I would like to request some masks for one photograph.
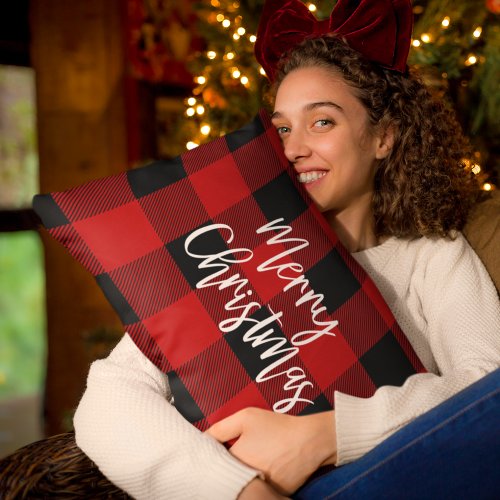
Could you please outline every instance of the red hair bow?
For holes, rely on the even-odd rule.
[[[366,58],[386,68],[404,73],[410,46],[413,23],[413,14],[410,0],[338,0],[328,20],[319,21],[300,0],[266,0],[260,20],[255,48],[255,55],[270,80],[274,79],[277,62],[283,53],[306,38],[332,33],[343,36],[351,47],[361,53]]]

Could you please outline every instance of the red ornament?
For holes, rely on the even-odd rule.
[[[495,14],[499,14],[500,12],[500,0],[486,0],[485,3],[486,8],[491,12]]]

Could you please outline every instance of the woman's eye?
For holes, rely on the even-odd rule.
[[[285,126],[280,126],[282,127],[276,127],[276,129],[279,135],[282,135],[289,132],[290,130],[290,128]]]
[[[321,128],[329,126],[333,124],[333,121],[328,119],[321,119],[316,121],[315,122],[315,126],[317,126]]]

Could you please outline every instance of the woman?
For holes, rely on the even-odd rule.
[[[87,389],[75,416],[76,442],[114,482],[137,498],[277,498],[294,493],[320,465],[353,463],[416,418],[500,366],[499,342],[500,306],[496,290],[482,264],[459,232],[479,192],[471,174],[461,164],[467,154],[465,143],[450,113],[430,96],[424,85],[406,73],[406,55],[399,59],[399,70],[389,69],[349,46],[340,35],[309,36],[281,58],[279,66],[265,67],[273,77],[274,110],[272,120],[283,141],[284,151],[303,185],[346,247],[372,277],[429,373],[413,375],[402,387],[383,387],[367,400],[335,393],[335,411],[297,417],[256,409],[243,410],[211,427],[204,435],[186,422],[166,400],[169,393],[167,378],[141,354],[127,335],[107,359],[92,364]],[[342,466],[322,478],[329,488]],[[228,452],[221,443],[239,438]]]

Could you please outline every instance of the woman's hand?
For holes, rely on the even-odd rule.
[[[213,425],[206,432],[222,443],[237,439],[230,451],[235,457],[252,467],[263,472],[267,481],[282,494],[290,494],[297,490],[318,467],[335,462],[336,450],[335,420],[333,411],[304,416],[291,416],[257,408],[247,408]]]
[[[238,497],[238,500],[284,500],[288,498],[281,495],[268,484],[264,481],[258,478],[255,478],[242,490]]]

